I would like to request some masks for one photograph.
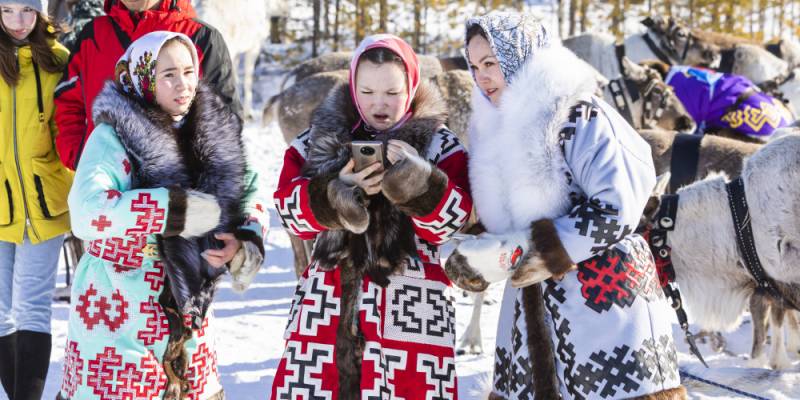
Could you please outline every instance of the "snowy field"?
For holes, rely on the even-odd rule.
[[[296,283],[289,240],[281,227],[276,214],[272,211],[266,246],[266,260],[257,278],[249,290],[241,296],[233,292],[228,281],[222,283],[213,307],[216,320],[219,372],[228,399],[234,400],[267,399],[283,348],[283,333]],[[706,369],[690,355],[677,324],[673,324],[681,368],[693,374],[770,399],[800,399],[800,361],[793,355],[791,368],[783,372],[747,367],[752,333],[748,317],[737,331],[725,335],[728,343],[724,353],[715,353],[708,344],[699,346],[711,368]],[[502,287],[494,284],[490,289],[489,298],[496,301],[483,307],[482,321],[484,354],[458,356],[459,394],[461,400],[481,398],[481,389],[491,378],[494,344]],[[261,182],[268,194],[272,192],[276,184],[285,146],[276,123],[262,129],[260,121],[249,122],[244,133],[251,161],[261,175]],[[54,399],[60,385],[69,305],[55,302],[53,317],[53,351],[44,399]],[[727,399],[744,397],[695,381],[685,381],[691,399]],[[457,290],[455,294],[456,304],[457,334],[460,339],[471,313],[472,300]],[[258,74],[256,93],[274,93],[284,71],[263,69]],[[64,277],[62,265],[57,285],[64,286]],[[257,95],[255,103],[262,103],[266,98]],[[4,394],[0,394],[0,400],[5,400]]]

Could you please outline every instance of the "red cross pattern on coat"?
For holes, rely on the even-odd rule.
[[[65,348],[64,361],[62,371],[63,378],[61,388],[62,392],[66,394],[69,398],[73,397],[77,389],[77,387],[83,383],[83,379],[82,373],[84,361],[80,356],[80,352],[77,347],[77,342],[69,341],[68,342]]]
[[[100,215],[98,218],[91,221],[91,225],[95,227],[96,228],[98,232],[103,232],[104,230],[112,225],[112,222],[104,215]]]
[[[202,343],[193,355],[189,366],[187,375],[191,386],[191,390],[187,398],[190,400],[200,400],[200,395],[203,394],[206,384],[207,386],[209,376],[217,375],[216,355],[213,351],[209,349],[206,343]]]
[[[151,346],[156,342],[165,339],[169,334],[169,322],[160,304],[155,300],[154,296],[150,296],[148,301],[140,304],[140,313],[147,316],[146,324],[146,328],[137,332],[137,339],[141,340],[145,346]]]
[[[96,358],[88,361],[88,370],[87,383],[94,393],[102,399],[130,399],[155,400],[166,385],[166,377],[159,363],[151,353],[141,359],[139,366],[130,362],[123,363],[123,357],[116,352],[115,347],[105,347],[104,351],[98,354]]]

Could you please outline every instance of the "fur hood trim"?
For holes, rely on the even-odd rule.
[[[470,153],[470,178],[474,200],[480,217],[488,231],[495,233],[527,229],[532,222],[544,218],[553,218],[563,214],[570,205],[568,186],[564,177],[567,167],[559,141],[559,132],[568,118],[569,109],[581,100],[589,100],[597,85],[594,70],[570,51],[558,44],[538,51],[517,73],[504,92],[499,107],[493,106],[477,87],[473,91],[472,101],[473,111],[469,127]]]
[[[334,88],[315,112],[312,118],[307,162],[302,173],[306,176],[323,175],[339,171],[351,157],[350,144],[354,139],[354,134],[351,130],[360,117],[351,96],[349,86],[345,84]],[[419,85],[411,107],[413,116],[401,126],[393,131],[376,135],[376,140],[398,139],[411,144],[423,158],[433,135],[445,122],[447,118],[446,104],[438,90],[427,82]]]
[[[162,111],[124,93],[112,82],[108,82],[96,99],[92,109],[95,124],[106,123],[113,127],[130,158],[133,165],[134,183],[137,188],[178,186],[184,189],[194,189],[217,196],[222,205],[239,205],[243,191],[246,162],[241,135],[241,121],[207,85],[199,84],[193,105],[180,127],[176,128],[171,117]],[[239,215],[239,209],[230,211]]]

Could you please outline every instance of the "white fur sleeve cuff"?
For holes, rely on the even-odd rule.
[[[219,223],[221,210],[215,196],[191,190],[187,191],[186,202],[186,211],[184,227],[179,235],[185,238],[189,238],[203,235],[214,229]]]

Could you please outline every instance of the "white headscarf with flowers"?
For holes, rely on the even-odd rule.
[[[156,65],[159,52],[167,41],[177,38],[185,43],[190,51],[193,62],[195,74],[199,74],[199,65],[196,47],[189,37],[180,33],[164,31],[154,31],[143,36],[132,43],[116,64],[115,73],[115,80],[125,92],[138,97],[150,104],[155,104],[156,72]]]

